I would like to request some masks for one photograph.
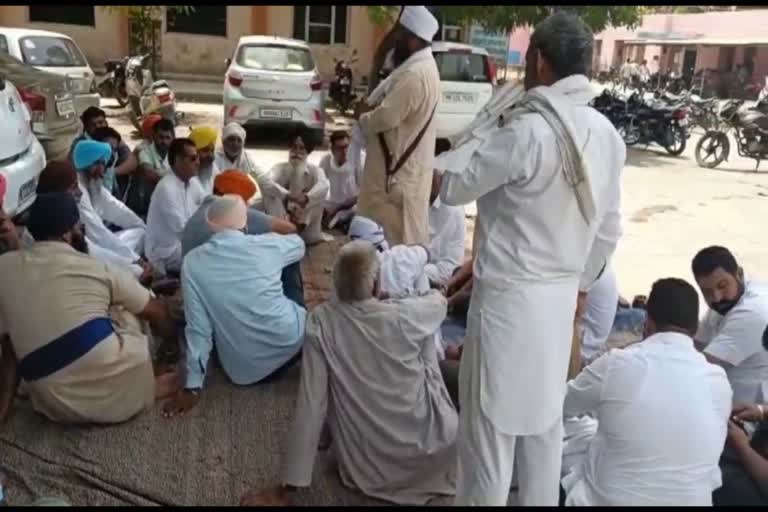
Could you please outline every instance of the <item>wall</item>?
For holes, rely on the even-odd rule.
[[[62,33],[72,38],[82,50],[93,69],[99,69],[103,67],[103,62],[110,58],[122,58],[128,51],[128,29],[127,20],[122,14],[110,12],[101,6],[94,6],[95,27],[65,24],[29,22],[29,10],[27,6],[0,6],[0,25],[15,28],[29,28],[45,30]]]
[[[231,58],[240,36],[252,35],[252,6],[229,5],[227,11],[227,37],[180,33],[166,32],[166,17],[163,15],[162,40],[162,64],[161,68],[162,72],[179,73],[223,75],[226,70],[225,59]]]

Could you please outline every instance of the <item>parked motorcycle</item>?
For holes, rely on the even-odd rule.
[[[125,107],[128,103],[128,96],[126,88],[126,65],[129,59],[129,57],[120,60],[112,59],[105,61],[104,64],[106,71],[106,75],[97,86],[97,90],[102,97],[109,98],[115,98],[121,107]]]
[[[356,50],[352,59],[348,62],[344,60],[335,60],[335,78],[331,83],[329,89],[329,95],[331,99],[335,104],[339,113],[344,114],[349,110],[352,103],[356,97],[353,91],[353,74],[350,65],[357,60]]]
[[[754,159],[756,163],[755,172],[759,169],[761,160],[768,159],[768,79],[766,85],[760,95],[757,103],[754,107],[747,109],[742,109],[745,100],[730,100],[723,107],[720,114],[723,129],[708,131],[699,141],[695,150],[695,156],[698,166],[706,168],[715,168],[730,157],[731,146],[728,134],[732,131],[735,139],[738,155],[744,157]]]
[[[129,58],[126,65],[126,89],[130,110],[129,114],[132,124],[141,133],[141,124],[144,117],[154,113],[160,114],[164,118],[170,120],[175,124],[179,123],[175,94],[165,79],[155,81],[148,66],[150,54],[146,54]]]

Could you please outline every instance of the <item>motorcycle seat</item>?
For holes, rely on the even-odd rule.
[[[108,59],[105,61],[105,65],[114,65],[114,66],[118,65],[122,65],[123,61],[123,59]]]

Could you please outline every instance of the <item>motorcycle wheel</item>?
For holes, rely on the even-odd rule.
[[[118,87],[114,92],[114,96],[118,103],[121,108],[123,108],[127,106],[129,102],[127,92],[124,85]]]
[[[726,134],[718,131],[709,131],[698,142],[695,149],[695,158],[698,165],[703,168],[713,169],[722,163],[728,157],[730,148],[730,143]]]
[[[640,139],[640,135],[638,127],[636,126],[630,121],[625,120],[620,123],[617,130],[627,146],[632,146],[638,143]]]
[[[682,126],[675,124],[668,128],[671,132],[672,144],[664,147],[667,153],[673,156],[679,156],[685,149],[688,136],[685,130]]]

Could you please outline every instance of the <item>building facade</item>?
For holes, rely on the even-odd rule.
[[[190,12],[163,10],[158,45],[162,59],[160,65],[160,72],[214,75],[223,75],[226,69],[225,60],[231,57],[240,37],[248,35],[272,35],[306,40],[311,44],[320,71],[324,79],[331,79],[334,67],[334,59],[350,59],[355,49],[358,59],[352,66],[356,76],[367,75],[376,46],[389,28],[373,24],[368,15],[367,6],[209,5],[198,5]],[[61,6],[21,5],[0,5],[0,26],[25,27],[60,32],[72,37],[85,54],[93,69],[101,69],[106,59],[123,57],[129,53],[130,23],[123,10],[103,6],[62,4]]]

